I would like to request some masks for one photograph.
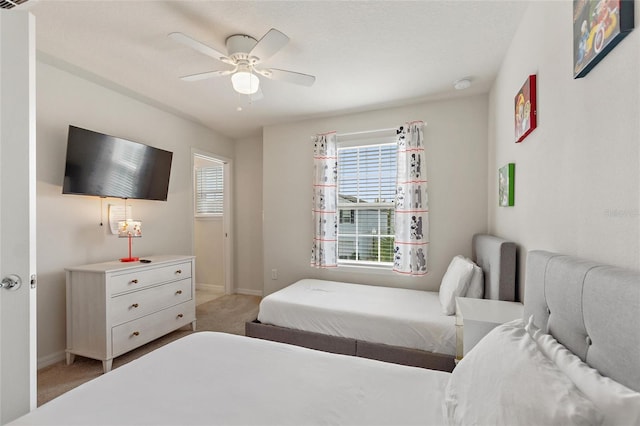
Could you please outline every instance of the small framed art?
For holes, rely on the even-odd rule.
[[[503,207],[510,206],[514,206],[515,196],[515,163],[508,163],[508,164],[500,168],[498,173],[499,177],[498,187],[499,193],[499,206]]]
[[[574,79],[584,77],[599,62],[634,28],[634,0],[573,0],[573,53]]]
[[[522,142],[537,126],[537,110],[536,87],[536,75],[530,75],[525,82],[515,97],[514,103],[515,109],[515,131],[516,143]]]

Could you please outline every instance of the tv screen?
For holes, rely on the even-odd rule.
[[[173,153],[146,145],[69,125],[63,194],[92,195],[92,196],[158,200],[166,201]]]

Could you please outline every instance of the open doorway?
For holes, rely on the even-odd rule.
[[[231,226],[231,216],[230,212],[231,204],[230,194],[231,182],[231,160],[198,150],[193,150],[192,157],[193,179],[193,210],[194,214],[193,231],[194,254],[196,258],[196,303],[200,304],[225,294],[233,293],[231,274],[232,256],[230,232]]]

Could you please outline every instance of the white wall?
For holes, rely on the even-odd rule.
[[[471,236],[477,232],[485,232],[487,228],[487,143],[488,97],[483,95],[368,112],[266,127],[263,134],[264,282],[264,294],[269,294],[302,278],[308,277],[411,288],[437,290],[441,279],[452,257],[457,254],[471,255]],[[429,188],[430,226],[430,242],[429,275],[421,278],[402,277],[392,273],[366,273],[343,267],[332,270],[317,270],[309,266],[312,235],[311,209],[312,159],[313,146],[310,136],[332,130],[342,133],[390,128],[412,120],[424,120],[427,124],[425,134]],[[271,280],[271,269],[278,269],[278,280]]]
[[[143,237],[133,242],[133,255],[146,256],[156,254],[191,254],[193,249],[193,232],[191,151],[192,147],[233,159],[234,149],[231,140],[195,123],[187,121],[44,63],[38,60],[37,67],[37,220],[38,294],[38,354],[40,366],[60,358],[65,348],[65,267],[120,258],[127,254],[127,242],[108,233],[108,226],[100,226],[101,219],[107,225],[107,207],[108,203],[123,204],[123,200],[109,199],[102,202],[100,198],[61,194],[65,160],[67,129],[70,124],[148,144],[174,153],[168,198],[168,202],[135,200],[129,202],[133,207],[133,217],[143,220]]]
[[[585,77],[575,81],[572,77],[572,2],[531,2],[503,63],[490,95],[489,161],[489,231],[519,243],[519,280],[523,284],[526,251],[533,249],[541,249],[574,255],[625,267],[640,268],[640,58],[640,30],[636,28]],[[514,96],[529,74],[538,74],[538,127],[520,144],[514,144],[513,115]],[[516,163],[514,207],[497,207],[497,169],[508,162]],[[640,15],[640,2],[635,2],[636,18]]]
[[[235,291],[242,294],[263,295],[263,239],[262,206],[262,137],[254,137],[235,141],[235,171],[234,175],[235,191],[235,214],[234,218],[235,238],[235,269],[234,273]]]

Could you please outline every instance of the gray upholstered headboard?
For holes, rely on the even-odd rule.
[[[636,391],[640,391],[640,272],[605,265],[569,256],[542,251],[532,251],[528,253],[526,270],[524,312],[525,320],[534,314],[534,323],[543,330],[547,331],[566,347],[602,374]]]
[[[509,301],[515,301],[516,257],[516,247],[515,243],[494,236],[485,234],[477,234],[473,236],[472,246],[474,262],[483,269],[485,286],[484,299],[491,299]]]

